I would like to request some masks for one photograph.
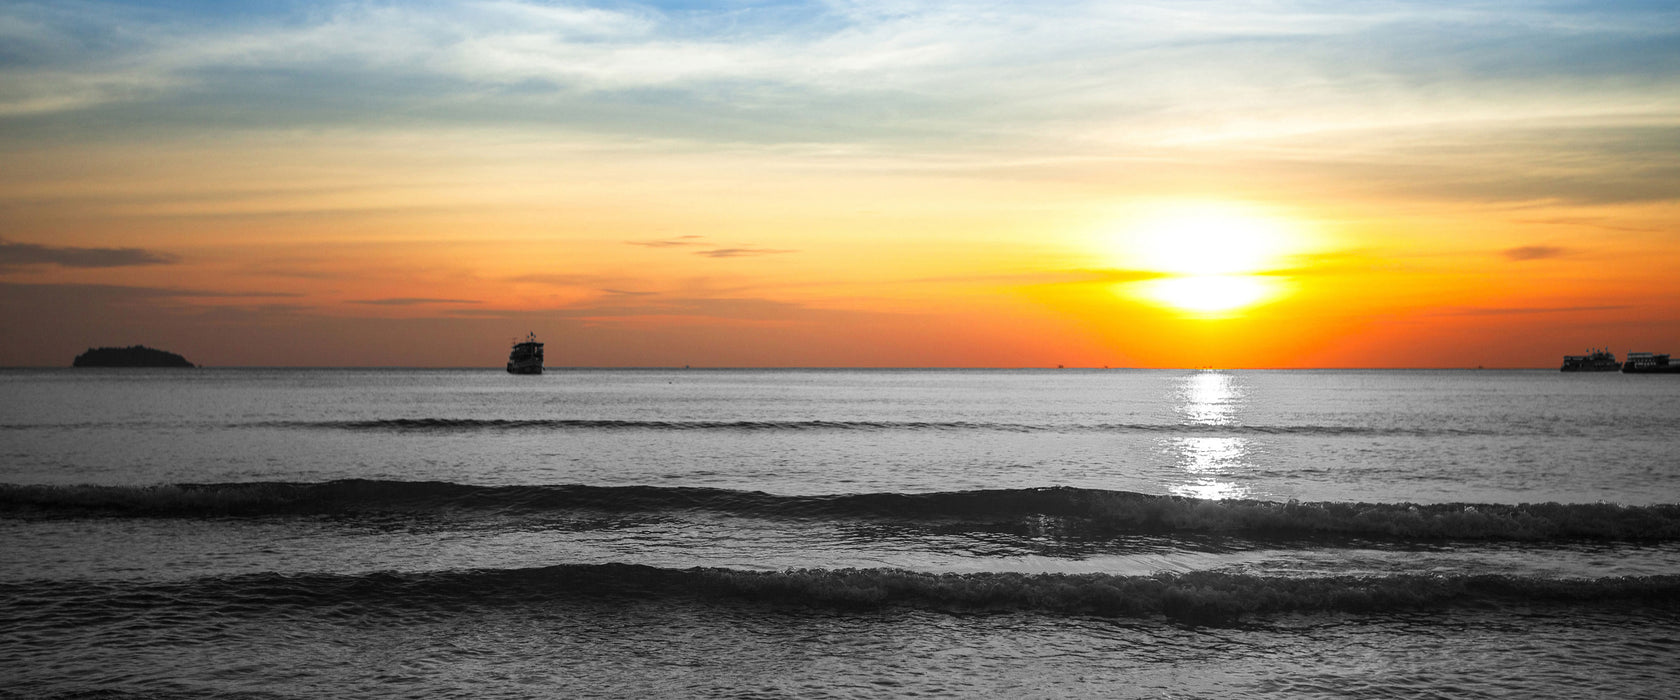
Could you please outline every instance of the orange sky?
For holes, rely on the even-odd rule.
[[[61,366],[89,346],[148,344],[208,365],[500,366],[509,340],[530,330],[549,343],[549,366],[1549,367],[1592,346],[1680,353],[1680,17],[1674,10],[1613,4],[1365,9],[1298,4],[1070,5],[1056,16],[979,6],[762,3],[681,6],[463,2],[408,8],[329,3],[204,5],[7,5],[0,23],[20,59],[0,66],[0,365]]]

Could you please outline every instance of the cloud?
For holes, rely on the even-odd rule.
[[[106,268],[149,265],[170,264],[177,261],[176,256],[137,248],[93,248],[48,246],[36,244],[16,243],[0,240],[0,268],[30,265],[54,265],[77,268]]]
[[[328,119],[388,119],[378,100],[393,99],[433,118],[554,119],[621,131],[661,128],[697,133],[733,123],[744,133],[812,135],[840,123],[849,134],[996,133],[1043,125],[1065,133],[1071,115],[1091,115],[1083,124],[1109,134],[1219,134],[1300,124],[1359,128],[1381,120],[1433,125],[1462,114],[1510,116],[1513,96],[1527,100],[1518,111],[1536,118],[1562,113],[1662,112],[1674,102],[1651,97],[1676,84],[1675,13],[1659,4],[1468,6],[1449,4],[1198,3],[1152,2],[1062,4],[1051,14],[1032,6],[989,3],[725,3],[668,10],[618,3],[557,5],[509,0],[447,0],[424,3],[321,2],[302,12],[283,4],[240,4],[208,16],[110,3],[9,3],[0,7],[0,41],[14,56],[1,67],[0,114],[53,113],[110,104],[170,99],[185,123],[202,126],[202,109],[261,104],[317,105]]]
[[[23,306],[36,306],[42,308],[50,308],[68,300],[91,303],[119,303],[154,300],[188,296],[197,296],[201,293],[183,290],[162,288],[96,284],[31,284],[0,282],[0,300]]]
[[[1549,307],[1463,307],[1446,310],[1430,315],[1447,316],[1491,316],[1594,312],[1617,310],[1633,308],[1629,305],[1598,305],[1596,306]]]
[[[801,303],[754,297],[678,297],[641,293],[630,296],[605,298],[599,304],[534,310],[489,309],[483,308],[450,310],[448,315],[467,318],[500,318],[527,315],[610,323],[655,323],[779,325],[819,324],[839,318],[897,315],[883,312],[822,308]]]
[[[671,239],[655,240],[647,240],[625,241],[627,244],[655,248],[678,247],[702,245],[700,241],[703,237],[696,235],[686,235]]]
[[[1566,249],[1560,247],[1536,245],[1532,246],[1524,246],[1507,249],[1501,252],[1508,259],[1514,261],[1526,261],[1546,259],[1560,257],[1566,253]]]
[[[540,284],[569,287],[588,287],[611,283],[614,278],[599,275],[581,274],[562,274],[538,273],[511,277],[506,279],[511,282]]]
[[[1167,277],[1167,273],[1153,271],[1110,268],[1082,268],[1080,269],[1050,270],[1016,273],[927,277],[907,280],[914,283],[1012,285],[1094,284],[1136,282]]]
[[[294,298],[302,295],[284,292],[240,292],[118,285],[69,283],[49,283],[41,284],[0,282],[0,304],[22,310],[33,309],[37,311],[53,309],[95,307],[110,308],[127,308],[184,309],[193,306],[182,302],[187,299],[249,299]],[[303,308],[282,305],[269,305],[262,307],[272,309]]]
[[[714,247],[707,250],[692,251],[696,255],[717,258],[749,257],[756,256],[795,253],[800,251],[789,249],[777,249],[746,247],[732,247],[724,248]],[[653,248],[677,248],[710,245],[704,241],[704,236],[696,235],[685,235],[669,239],[624,241],[628,244]]]
[[[748,257],[757,256],[795,253],[799,250],[783,249],[774,249],[739,247],[737,248],[720,248],[695,252],[696,255],[718,258]]]
[[[1307,254],[1289,256],[1290,266],[1258,272],[1261,276],[1292,278],[1340,276],[1387,272],[1402,270],[1407,263],[1394,253],[1383,254],[1369,249],[1343,249]]]
[[[1093,169],[1075,174],[1087,181],[1189,182],[1204,189],[1242,185],[1256,199],[1321,187],[1452,200],[1608,202],[1671,201],[1680,190],[1680,96],[1680,11],[1662,3],[1323,3],[1318,1],[1063,3],[1053,13],[1025,4],[860,1],[690,4],[444,0],[422,3],[229,3],[214,12],[188,11],[202,4],[17,1],[0,5],[0,141],[225,132],[327,133],[414,129],[517,130],[532,136],[626,148],[718,149],[898,171],[943,169],[979,177],[1059,176],[1053,166]],[[665,238],[630,245],[702,249],[695,239]],[[711,257],[747,255],[722,248]]]
[[[471,300],[440,298],[410,297],[400,297],[396,298],[389,298],[362,300],[350,300],[349,303],[386,306],[406,306],[432,304],[473,304],[482,303],[477,300]]]
[[[1564,226],[1577,226],[1588,227],[1611,231],[1642,233],[1660,233],[1665,230],[1659,227],[1643,226],[1635,226],[1618,223],[1610,217],[1546,217],[1548,218],[1516,219],[1516,223]]]
[[[862,312],[812,307],[801,303],[749,297],[662,297],[637,303],[604,305],[559,309],[550,313],[561,317],[594,320],[674,319],[708,322],[779,323],[818,323],[838,316],[881,315],[875,312]]]
[[[617,297],[631,297],[656,296],[661,292],[625,290],[620,287],[643,284],[644,280],[615,276],[583,274],[530,274],[509,278],[508,281],[578,289],[591,289],[605,295]]]

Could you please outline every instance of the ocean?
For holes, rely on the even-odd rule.
[[[489,370],[0,370],[0,698],[1045,697],[1670,697],[1680,681],[1680,377],[1535,371],[889,370],[554,370],[534,378]]]

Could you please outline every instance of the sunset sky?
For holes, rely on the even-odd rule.
[[[502,366],[510,339],[535,331],[554,366],[1550,367],[1591,347],[1680,353],[1680,5],[1673,2],[730,2],[84,2],[0,2],[0,365],[62,366],[90,346],[146,344],[206,365]]]

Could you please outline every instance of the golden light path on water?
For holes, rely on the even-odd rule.
[[[1174,436],[1159,440],[1159,449],[1172,458],[1184,481],[1169,485],[1169,490],[1176,495],[1207,499],[1245,498],[1251,495],[1251,490],[1232,479],[1249,470],[1250,440],[1244,437]],[[1245,398],[1231,373],[1210,370],[1197,372],[1184,378],[1174,392],[1175,409],[1184,425],[1214,427],[1235,424],[1234,414]]]

